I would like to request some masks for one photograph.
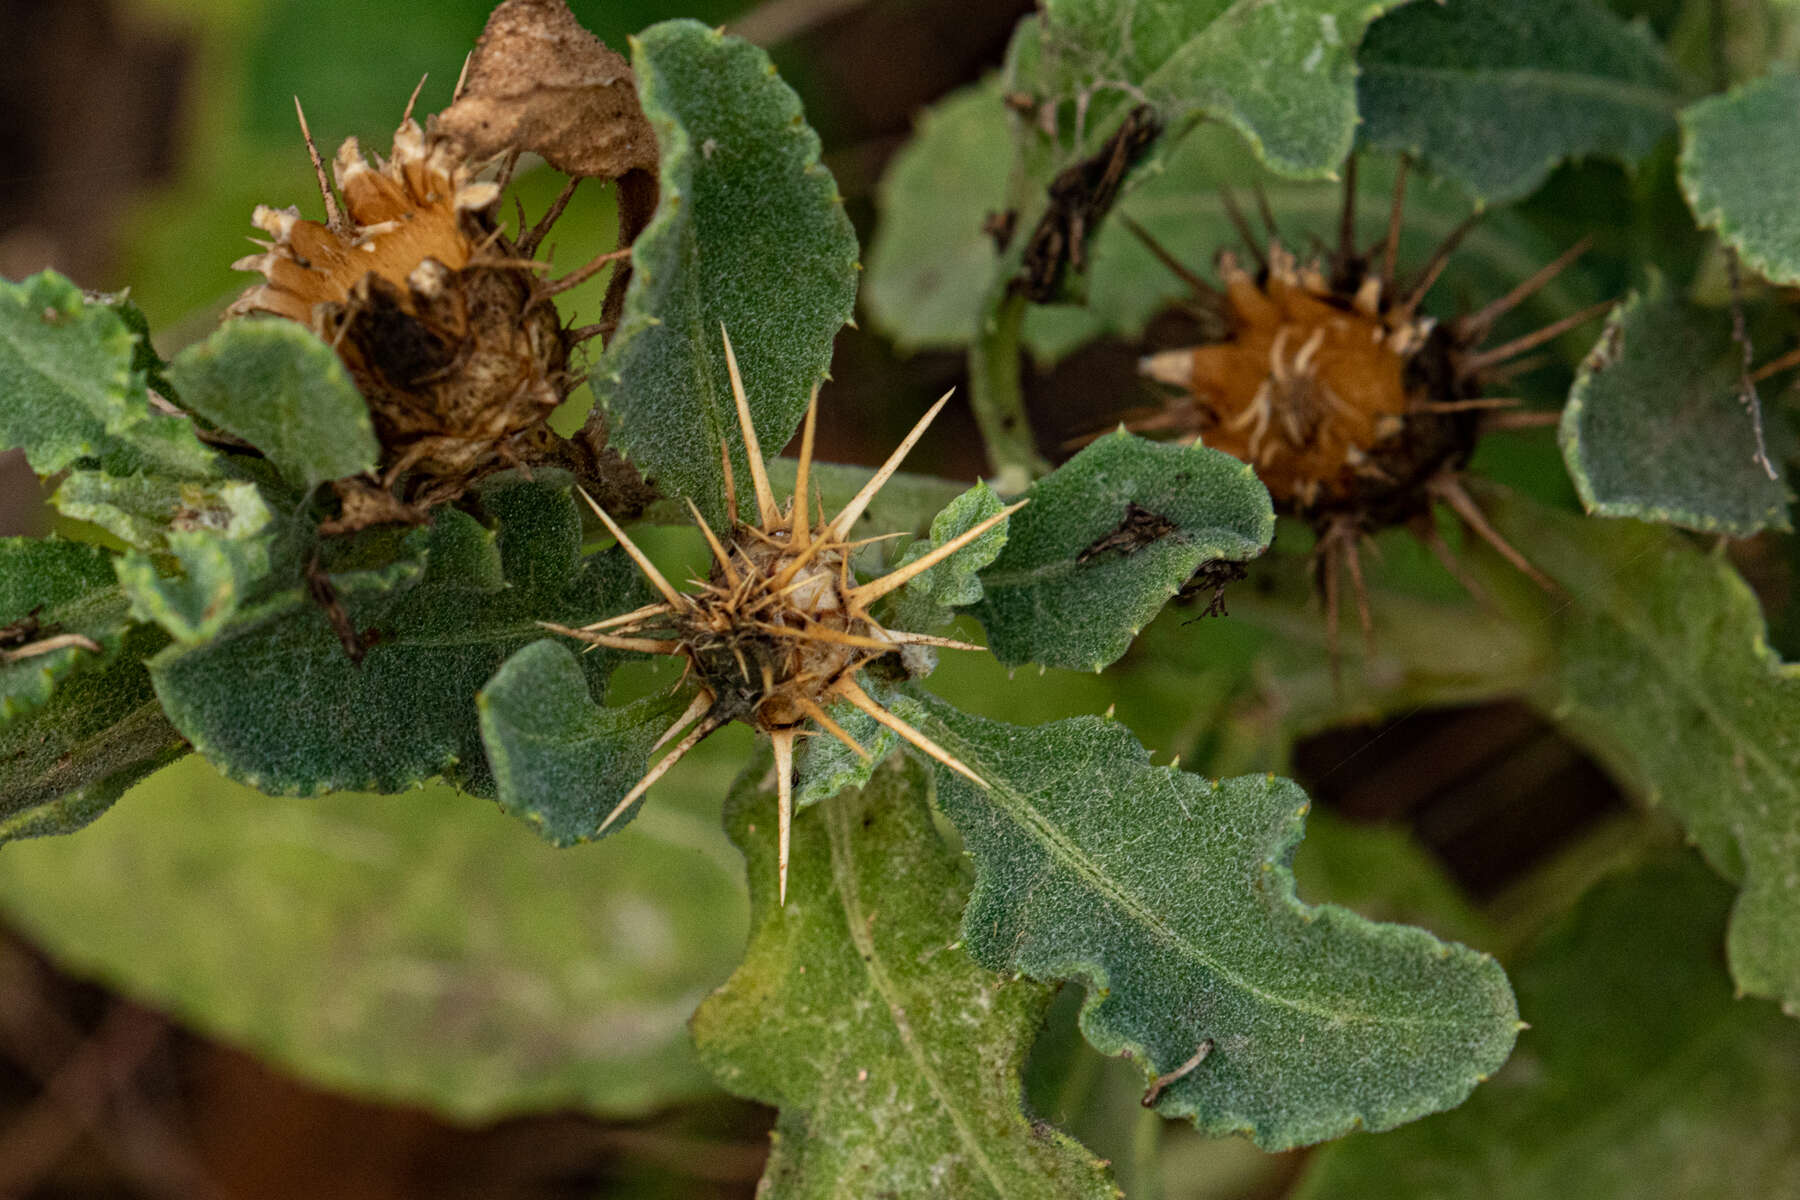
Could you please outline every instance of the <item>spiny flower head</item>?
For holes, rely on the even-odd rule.
[[[774,749],[779,797],[779,894],[785,899],[792,806],[793,751],[796,737],[826,733],[866,760],[870,755],[826,711],[829,703],[846,701],[944,765],[985,787],[984,781],[936,743],[880,706],[856,680],[861,669],[907,645],[980,649],[951,639],[884,628],[869,610],[875,602],[967,546],[1025,504],[1013,504],[928,553],[872,581],[857,583],[850,560],[856,549],[885,537],[849,541],[849,531],[949,399],[947,394],[930,409],[860,492],[835,517],[814,519],[807,506],[817,407],[816,388],[805,416],[794,496],[782,507],[773,496],[729,336],[724,337],[726,360],[752,477],[757,523],[740,522],[729,454],[722,448],[730,526],[723,541],[688,502],[713,556],[712,572],[689,592],[677,591],[605,511],[588,496],[595,512],[662,598],[656,603],[580,629],[549,625],[557,632],[612,649],[681,656],[697,686],[693,703],[657,743],[658,748],[692,725],[686,734],[625,796],[599,826],[603,831],[702,738],[734,719],[769,735]]]
[[[1405,170],[1399,175],[1386,238],[1373,250],[1360,252],[1353,243],[1355,162],[1348,167],[1339,245],[1334,255],[1304,263],[1281,245],[1266,203],[1262,207],[1270,238],[1265,252],[1227,192],[1224,204],[1257,265],[1252,272],[1230,250],[1218,254],[1219,289],[1202,280],[1125,217],[1133,232],[1194,290],[1196,306],[1222,334],[1214,341],[1152,354],[1141,360],[1140,372],[1174,390],[1161,407],[1127,420],[1128,428],[1204,442],[1253,464],[1279,510],[1303,518],[1315,528],[1330,630],[1335,644],[1338,566],[1349,567],[1365,632],[1370,622],[1357,542],[1377,529],[1406,522],[1462,578],[1429,516],[1433,500],[1444,499],[1474,531],[1545,588],[1549,582],[1493,530],[1459,479],[1483,428],[1537,423],[1541,414],[1495,414],[1519,401],[1484,395],[1487,386],[1529,367],[1512,361],[1608,308],[1598,304],[1496,348],[1481,346],[1497,320],[1556,276],[1586,249],[1579,244],[1505,295],[1455,322],[1439,323],[1420,306],[1474,219],[1455,230],[1408,285],[1396,284],[1396,256],[1403,215]]]
[[[482,179],[451,142],[419,127],[409,103],[387,160],[370,163],[354,137],[345,140],[333,161],[334,192],[301,114],[302,129],[326,209],[325,223],[303,219],[296,208],[256,207],[252,222],[268,236],[259,252],[233,264],[266,277],[231,305],[227,317],[266,313],[306,324],[336,349],[366,400],[384,451],[384,487],[411,473],[422,479],[410,498],[422,506],[455,496],[477,474],[515,460],[517,438],[537,430],[574,384],[567,363],[580,334],[563,329],[552,299],[620,255],[607,255],[559,282],[545,283],[533,254],[569,197],[567,190],[537,226],[509,241],[490,216],[503,182]]]

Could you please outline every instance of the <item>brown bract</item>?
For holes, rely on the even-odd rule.
[[[714,569],[689,592],[677,591],[598,504],[593,509],[663,599],[657,603],[583,628],[547,627],[595,646],[682,657],[697,687],[692,705],[660,739],[658,748],[692,724],[691,730],[626,795],[598,826],[603,831],[700,740],[729,721],[742,720],[770,737],[775,753],[779,800],[779,894],[785,898],[792,805],[792,756],[796,737],[824,734],[837,738],[865,760],[870,755],[827,713],[827,705],[846,701],[947,767],[986,787],[975,773],[920,732],[881,707],[857,681],[858,671],[908,645],[971,649],[978,647],[930,635],[885,629],[870,612],[870,605],[973,542],[1024,504],[1014,504],[916,559],[873,581],[857,583],[850,566],[854,550],[881,538],[848,541],[850,530],[950,397],[939,399],[863,489],[836,516],[815,522],[809,510],[809,480],[817,402],[816,389],[805,420],[794,496],[782,507],[773,497],[733,350],[727,337],[725,353],[752,476],[757,523],[740,522],[728,452],[723,455],[728,507],[733,522],[721,540],[695,508],[694,517],[714,556]]]
[[[517,149],[539,154],[554,168],[572,176],[618,178],[633,170],[655,171],[659,162],[656,138],[639,105],[633,75],[625,59],[581,27],[562,0],[508,0],[494,11],[467,65],[453,106],[433,119],[432,132],[457,143],[469,158],[483,158]]]
[[[267,235],[262,251],[233,264],[266,277],[229,307],[227,317],[267,314],[304,323],[336,349],[366,401],[382,448],[380,481],[337,481],[344,512],[325,528],[336,532],[392,520],[419,519],[426,508],[459,495],[479,474],[519,462],[530,442],[549,440],[541,422],[570,391],[569,350],[587,331],[572,333],[562,326],[552,297],[593,273],[610,255],[553,283],[541,278],[547,266],[530,257],[562,207],[560,201],[538,225],[511,241],[495,225],[490,212],[501,193],[500,183],[475,179],[475,168],[456,145],[419,128],[408,107],[387,160],[371,164],[354,137],[345,141],[332,162],[335,194],[301,119],[327,213],[323,223],[302,218],[297,208],[257,207],[252,222]]]

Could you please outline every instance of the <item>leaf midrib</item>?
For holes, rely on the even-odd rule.
[[[1001,782],[1005,777],[990,768],[983,770],[981,757],[973,752],[973,744],[958,735],[936,716],[928,716],[935,739],[990,782],[988,795],[1003,797],[1014,820],[1104,901],[1110,903],[1142,927],[1224,981],[1258,999],[1291,1010],[1320,1021],[1422,1027],[1455,1027],[1461,1023],[1453,1019],[1440,1020],[1396,1014],[1375,1014],[1353,1010],[1338,1010],[1271,992],[1249,980],[1235,970],[1209,957],[1201,948],[1174,930],[1129,894],[1114,885],[1112,879],[1079,846],[1070,841],[1020,794]]]
[[[829,837],[832,871],[848,932],[871,982],[885,1003],[899,1039],[925,1083],[946,1114],[960,1139],[998,1196],[1012,1196],[957,1105],[957,1094],[940,1079],[924,1054],[870,933],[868,919],[861,904],[852,845],[846,792],[822,805]]]

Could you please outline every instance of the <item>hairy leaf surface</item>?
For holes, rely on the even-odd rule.
[[[1549,610],[1562,665],[1546,704],[1621,780],[1680,821],[1713,865],[1741,887],[1726,945],[1732,976],[1742,991],[1779,1000],[1791,1014],[1800,1015],[1800,943],[1792,935],[1800,915],[1800,702],[1800,667],[1782,662],[1769,646],[1757,599],[1724,558],[1698,550],[1668,529],[1632,522],[1572,518],[1506,496],[1490,502],[1496,525],[1513,544],[1530,547],[1532,561],[1565,589],[1570,600]]]
[[[1042,30],[1045,81],[1056,98],[1099,97],[1091,115],[1117,110],[1121,92],[1139,93],[1173,121],[1203,114],[1225,122],[1243,134],[1271,167],[1284,175],[1322,177],[1334,171],[1350,150],[1356,119],[1355,52],[1369,22],[1405,0],[1211,0],[1181,4],[1139,4],[1124,0],[1045,0]]]
[[[567,641],[540,640],[511,656],[477,696],[482,735],[500,807],[534,824],[542,837],[559,846],[588,840],[646,770],[652,746],[681,711],[681,703],[663,695],[612,708],[595,702],[587,673]],[[622,828],[642,808],[642,798],[607,828],[609,834]]]
[[[126,604],[113,577],[112,556],[99,547],[53,538],[0,538],[0,627],[15,631],[0,651],[19,650],[60,634],[85,636],[100,646],[100,652],[72,646],[0,663],[0,723],[8,722],[47,703],[59,680],[77,672],[100,667],[115,657],[129,624]]]
[[[242,319],[228,322],[208,339],[182,352],[169,364],[168,373],[187,408],[261,450],[289,481],[304,488],[374,468],[379,450],[366,404],[334,350],[304,326],[284,319]]]
[[[175,725],[226,774],[271,793],[311,793],[346,788],[393,792],[443,772],[465,789],[490,789],[474,697],[507,656],[544,635],[538,620],[581,625],[632,606],[639,595],[635,569],[616,548],[577,565],[580,523],[568,487],[501,478],[480,493],[500,518],[498,538],[459,510],[440,509],[422,548],[423,563],[402,561],[382,570],[348,570],[331,577],[351,625],[370,643],[361,665],[351,662],[323,609],[298,585],[243,610],[223,633],[203,644],[171,647],[151,664],[159,693]],[[618,658],[602,650],[582,659],[597,690]]]
[[[1122,656],[1132,639],[1203,563],[1214,560],[1245,561],[1264,551],[1274,531],[1269,495],[1248,466],[1219,451],[1151,442],[1120,431],[1100,439],[1026,492],[1031,503],[1010,518],[1008,540],[998,559],[980,575],[984,597],[968,610],[984,624],[993,653],[1008,666],[1026,662],[1058,667],[1098,669]]]
[[[978,880],[963,925],[970,953],[990,969],[1022,971],[1036,978],[1080,980],[1088,989],[1081,1030],[1102,1054],[1129,1054],[1151,1075],[1172,1075],[1155,1106],[1163,1115],[1191,1117],[1204,1132],[1245,1132],[1267,1149],[1286,1148],[1336,1137],[1358,1126],[1381,1130],[1455,1105],[1505,1060],[1516,1036],[1518,1012],[1504,974],[1492,958],[1411,927],[1375,924],[1343,908],[1302,904],[1288,868],[1309,802],[1295,784],[1266,775],[1214,782],[1149,763],[1149,755],[1122,725],[1088,716],[1026,730],[968,714],[918,693],[923,730],[989,783],[986,791],[945,770],[938,774],[938,799],[975,859]]]
[[[619,327],[593,370],[592,389],[609,416],[614,444],[670,497],[691,496],[715,525],[724,517],[720,442],[731,446],[742,500],[748,493],[748,476],[721,341],[722,325],[732,337],[763,452],[778,451],[797,427],[812,388],[824,378],[834,337],[850,315],[856,289],[857,245],[835,183],[819,160],[819,139],[805,123],[795,94],[775,73],[764,51],[691,20],[657,24],[631,41],[641,103],[657,134],[661,158],[658,212],[633,244],[631,281]]]
[[[1489,203],[1512,200],[1535,190],[1555,166],[1567,159],[1598,155],[1634,162],[1672,132],[1679,93],[1677,73],[1645,23],[1628,23],[1596,0],[1452,0],[1448,3],[1410,4],[1372,24],[1356,59],[1361,70],[1357,88],[1364,142],[1419,157],[1429,170],[1456,178]]]
[[[1564,457],[1586,508],[1592,513],[1663,521],[1693,529],[1747,536],[1764,528],[1789,529],[1787,488],[1762,467],[1752,417],[1739,395],[1742,360],[1727,313],[1701,310],[1682,302],[1659,285],[1647,295],[1634,294],[1609,320],[1601,338],[1584,363],[1564,411],[1560,437]]]
[[[786,907],[775,903],[776,847],[773,795],[755,777],[740,781],[726,807],[726,827],[745,855],[752,891],[753,935],[742,966],[695,1014],[693,1029],[701,1058],[728,1089],[782,1110],[759,1196],[791,1198],[840,1196],[1115,1197],[1103,1165],[1073,1140],[1022,1113],[1020,1069],[1051,998],[1046,986],[983,971],[957,946],[957,919],[968,891],[955,857],[934,829],[926,799],[930,777],[917,765],[879,770],[867,787],[844,792],[806,811],[795,823]]]
[[[1800,150],[1792,136],[1795,112],[1800,108],[1800,75],[1787,68],[1691,106],[1680,115],[1685,140],[1681,160],[1681,183],[1701,227],[1713,229],[1754,269],[1773,283],[1800,283],[1800,210],[1790,200],[1800,192]]]
[[[557,850],[481,800],[438,786],[393,797],[346,793],[301,799],[266,797],[224,780],[196,758],[148,780],[109,816],[75,838],[4,847],[0,912],[60,963],[319,1086],[398,1104],[424,1106],[459,1122],[480,1123],[522,1113],[582,1110],[613,1117],[637,1116],[715,1090],[688,1046],[687,1017],[737,960],[747,922],[738,859],[717,827],[718,798],[730,777],[730,754],[707,746],[660,786],[652,810],[606,846]]]
[[[202,478],[214,470],[214,455],[195,438],[187,420],[154,412],[149,405],[144,376],[133,364],[138,340],[111,307],[87,303],[81,291],[59,275],[46,271],[17,284],[0,279],[0,448],[22,447],[35,472],[51,474],[83,460],[123,456],[152,463],[171,474]]]
[[[1298,1200],[1357,1200],[1374,1195],[1400,1200],[1513,1200],[1573,1196],[1602,1200],[1721,1200],[1792,1195],[1800,1188],[1800,1153],[1792,1136],[1792,1117],[1800,1101],[1800,1029],[1765,1002],[1734,1000],[1730,980],[1717,964],[1716,945],[1730,899],[1729,890],[1688,859],[1654,866],[1597,887],[1514,971],[1521,1009],[1531,1023],[1508,1066],[1463,1107],[1394,1133],[1347,1139],[1314,1158]]]

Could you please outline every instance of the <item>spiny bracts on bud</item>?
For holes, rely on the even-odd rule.
[[[730,524],[721,540],[690,500],[690,508],[714,558],[710,575],[688,592],[677,591],[607,513],[589,498],[596,514],[662,598],[656,603],[582,628],[546,627],[597,646],[684,658],[696,692],[687,711],[662,735],[657,748],[689,729],[671,751],[653,766],[600,823],[605,830],[701,739],[732,720],[742,721],[770,736],[775,755],[779,811],[778,892],[785,903],[792,812],[793,754],[796,737],[824,734],[837,738],[866,761],[870,755],[827,713],[828,704],[846,701],[938,762],[985,787],[984,781],[947,751],[879,705],[857,681],[858,672],[910,644],[973,650],[980,648],[942,637],[883,628],[869,606],[967,546],[1024,505],[1016,503],[880,578],[858,584],[850,560],[856,549],[887,537],[849,541],[852,527],[950,398],[947,394],[928,411],[881,468],[836,517],[815,519],[809,509],[809,482],[817,409],[816,388],[807,409],[793,497],[782,507],[773,495],[729,335],[723,347],[754,490],[757,524],[740,522],[729,451],[721,446]]]
[[[564,329],[552,297],[595,273],[615,252],[554,283],[541,277],[549,265],[531,258],[568,198],[567,190],[538,225],[509,240],[490,216],[505,180],[476,180],[478,166],[465,161],[452,142],[419,127],[409,103],[387,160],[370,163],[354,137],[344,142],[332,162],[335,195],[302,114],[301,127],[324,201],[326,222],[303,219],[296,208],[257,207],[252,222],[268,236],[259,252],[233,264],[266,277],[229,307],[227,317],[268,314],[305,324],[336,349],[367,403],[383,452],[380,481],[339,481],[344,513],[335,528],[409,517],[459,494],[482,473],[518,462],[531,437],[547,437],[542,422],[573,388],[569,353],[584,332]]]
[[[1355,160],[1348,165],[1339,247],[1329,256],[1304,263],[1282,246],[1266,202],[1261,206],[1270,238],[1265,251],[1227,192],[1224,204],[1256,264],[1253,272],[1231,251],[1220,252],[1216,264],[1222,290],[1199,278],[1126,217],[1132,231],[1194,290],[1193,307],[1219,334],[1215,341],[1149,354],[1139,363],[1142,374],[1173,389],[1162,406],[1127,418],[1127,428],[1219,448],[1253,465],[1279,511],[1309,521],[1319,538],[1315,561],[1325,594],[1329,631],[1335,648],[1339,567],[1348,567],[1365,635],[1371,623],[1357,544],[1377,529],[1407,523],[1459,578],[1464,577],[1436,530],[1430,509],[1440,499],[1515,566],[1548,588],[1548,582],[1492,528],[1461,483],[1461,471],[1485,428],[1539,423],[1546,414],[1503,413],[1518,400],[1484,395],[1490,385],[1521,372],[1518,357],[1606,310],[1607,304],[1587,309],[1498,347],[1481,347],[1497,320],[1560,273],[1586,248],[1580,244],[1489,305],[1456,321],[1440,323],[1420,308],[1473,219],[1457,229],[1405,286],[1396,282],[1396,258],[1404,208],[1405,165],[1402,161],[1386,237],[1369,251],[1354,244]]]

